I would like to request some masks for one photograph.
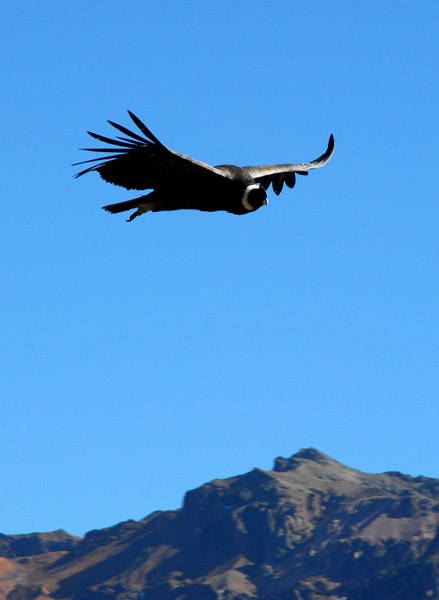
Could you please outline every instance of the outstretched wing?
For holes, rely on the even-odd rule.
[[[92,171],[97,171],[105,181],[129,189],[143,190],[159,188],[173,180],[178,185],[179,180],[186,180],[195,177],[210,180],[218,178],[227,179],[226,174],[205,163],[196,160],[186,155],[175,152],[163,145],[141,121],[132,113],[128,111],[130,117],[143,135],[139,135],[122,126],[111,121],[108,122],[120,132],[124,134],[124,137],[108,138],[88,131],[90,136],[99,141],[111,145],[111,148],[84,148],[83,150],[107,154],[106,156],[80,162],[74,165],[96,163],[79,172],[75,177],[81,176]]]
[[[324,166],[330,159],[334,151],[335,143],[332,133],[329,140],[327,149],[323,155],[311,162],[298,164],[287,164],[256,166],[248,166],[243,168],[254,180],[262,185],[266,190],[271,183],[275,195],[279,195],[282,190],[284,182],[291,189],[295,184],[295,174],[308,175],[308,171],[314,169]]]

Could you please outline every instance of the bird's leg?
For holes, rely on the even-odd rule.
[[[151,203],[144,203],[138,205],[138,210],[134,213],[131,215],[129,219],[127,219],[127,222],[130,222],[138,216],[139,216],[149,211],[151,211],[155,204]]]

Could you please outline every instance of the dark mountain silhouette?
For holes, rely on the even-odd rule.
[[[272,471],[258,469],[229,479],[215,480],[187,493],[181,509],[154,513],[139,522],[128,521],[106,529],[91,531],[82,539],[62,532],[0,537],[0,600],[395,600],[439,599],[439,480],[423,477],[412,477],[396,472],[369,474],[352,469],[311,448],[303,450],[289,458],[277,458]]]

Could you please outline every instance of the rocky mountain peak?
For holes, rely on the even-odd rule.
[[[282,472],[296,469],[300,466],[305,464],[304,461],[311,461],[317,464],[323,465],[334,464],[345,467],[340,463],[339,463],[327,455],[312,447],[308,448],[304,448],[289,458],[277,457],[275,460],[273,470],[278,472]]]
[[[84,539],[75,539],[64,532],[31,535],[30,539],[19,536],[0,536],[4,551],[0,563],[0,600],[249,600],[397,600],[439,598],[439,481],[423,477],[412,477],[395,472],[376,474],[364,473],[346,466],[314,448],[305,448],[288,458],[276,458],[272,472],[258,469],[228,479],[216,479],[188,492],[181,509],[170,511],[157,511],[139,522],[129,521],[87,534]],[[26,549],[39,554],[21,555]]]

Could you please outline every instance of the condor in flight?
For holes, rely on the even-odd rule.
[[[76,177],[96,170],[104,180],[130,190],[152,190],[151,192],[131,200],[108,205],[103,207],[107,212],[114,213],[137,209],[127,221],[149,211],[155,212],[183,209],[194,209],[202,211],[225,211],[239,215],[250,213],[268,204],[266,192],[271,184],[275,194],[279,196],[284,183],[291,188],[295,186],[295,174],[307,175],[309,170],[324,166],[330,159],[334,150],[334,137],[330,136],[327,149],[323,155],[309,163],[238,167],[233,165],[221,165],[214,167],[172,150],[163,145],[135,115],[128,111],[129,115],[144,137],[110,121],[111,125],[125,136],[112,139],[94,133],[88,132],[94,139],[115,146],[110,148],[85,148],[93,152],[106,152],[106,156],[75,164],[97,163],[77,173]]]

